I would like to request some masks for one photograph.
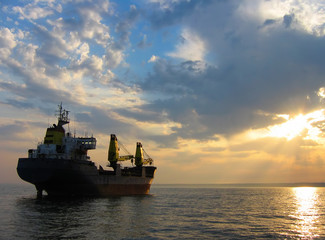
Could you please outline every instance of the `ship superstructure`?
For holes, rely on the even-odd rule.
[[[148,194],[157,167],[152,166],[153,162],[152,158],[147,155],[140,142],[136,142],[136,152],[135,156],[129,154],[124,156],[120,156],[119,151],[119,143],[115,134],[111,134],[108,155],[108,165],[113,170],[105,170],[101,165],[97,168],[95,164],[88,155],[88,150],[96,149],[96,138],[92,137],[74,137],[70,132],[66,132],[63,126],[69,123],[69,112],[63,109],[61,103],[57,110],[58,123],[48,128],[45,135],[43,143],[39,144],[36,149],[32,149],[28,150],[28,158],[19,158],[17,169],[18,174],[22,179],[35,185],[39,196],[45,191],[50,195],[61,196],[69,195],[74,196],[84,195],[95,196],[125,195],[134,194]],[[122,168],[120,162],[123,161],[131,161],[135,166]]]
[[[63,109],[61,103],[57,112],[58,124],[53,124],[53,126],[49,127],[46,132],[43,143],[38,145],[37,149],[29,149],[29,158],[63,159],[82,160],[91,160],[87,154],[87,150],[96,149],[96,138],[92,137],[76,137],[72,136],[70,132],[66,133],[62,125],[68,124],[70,121],[68,114],[69,112]]]

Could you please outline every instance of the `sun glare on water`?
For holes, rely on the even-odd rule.
[[[319,236],[319,230],[316,223],[319,216],[318,205],[317,207],[318,201],[318,197],[317,188],[311,187],[296,187],[298,188],[293,188],[293,192],[296,200],[296,210],[292,217],[296,218],[296,222],[293,226],[294,231],[296,231],[302,239],[312,239]]]

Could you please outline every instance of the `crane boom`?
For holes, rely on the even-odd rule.
[[[136,148],[136,152],[135,156],[129,153],[121,142],[118,142],[117,138],[115,134],[111,134],[108,156],[109,165],[107,165],[116,169],[117,163],[119,161],[126,161],[131,160],[131,161],[133,165],[133,160],[135,160],[135,165],[139,167],[144,166],[142,165],[150,164],[150,166],[153,162],[153,159],[147,154],[143,148],[141,143],[137,142]],[[129,155],[120,156],[119,153],[119,144],[128,154]]]

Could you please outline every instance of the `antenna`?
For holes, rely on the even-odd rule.
[[[66,110],[62,108],[62,101],[60,105],[58,105],[58,110],[57,110],[55,115],[58,117],[58,125],[61,126],[70,122],[69,115],[69,111]]]

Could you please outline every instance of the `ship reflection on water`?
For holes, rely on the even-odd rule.
[[[291,217],[296,218],[296,223],[294,226],[294,230],[300,238],[305,239],[311,239],[319,237],[318,231],[319,232],[322,230],[317,228],[318,224],[317,224],[319,216],[319,205],[317,188],[313,187],[298,187],[292,189],[294,194],[295,200],[296,209],[295,213]]]

